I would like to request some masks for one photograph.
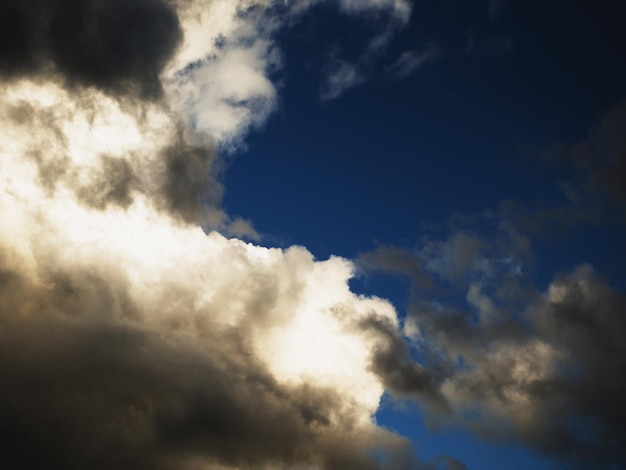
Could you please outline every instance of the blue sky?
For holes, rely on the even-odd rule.
[[[0,468],[23,469],[347,470],[626,469],[626,230],[626,67],[624,56],[626,5],[609,0],[145,0],[0,0],[0,378]]]

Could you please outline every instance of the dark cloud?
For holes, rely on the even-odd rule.
[[[494,213],[487,213],[468,216],[453,216],[443,229],[452,233],[447,237],[440,239],[430,235],[424,235],[411,249],[382,245],[371,251],[359,254],[357,264],[366,271],[379,272],[406,277],[412,281],[415,295],[423,295],[428,289],[437,295],[474,281],[483,283],[493,279],[499,281],[518,277],[528,268],[533,259],[530,240],[514,225],[505,219],[498,218]]]
[[[517,221],[527,232],[543,236],[563,233],[578,226],[598,226],[615,221],[623,223],[626,219],[626,157],[626,103],[619,103],[589,128],[587,135],[572,143],[558,142],[544,148],[525,148],[528,153],[541,160],[546,169],[560,172],[560,181],[558,188],[563,196],[563,203],[530,208],[515,201],[503,201],[498,209],[502,216]]]
[[[365,325],[384,338],[373,357],[372,369],[381,376],[388,390],[399,398],[416,400],[427,415],[427,422],[441,427],[441,422],[467,426],[480,436],[490,440],[520,441],[543,455],[556,458],[574,468],[620,468],[626,464],[626,455],[621,444],[625,441],[626,397],[626,295],[613,289],[586,264],[555,277],[545,292],[532,285],[526,265],[532,258],[527,238],[505,223],[499,232],[491,235],[491,243],[483,234],[460,231],[441,241],[427,239],[414,249],[406,252],[385,247],[362,257],[370,266],[409,276],[415,284],[404,327],[409,343],[385,322],[372,320]],[[455,281],[446,289],[424,290],[420,278],[413,273],[430,273],[435,282]]]
[[[597,124],[592,127],[587,138],[573,145],[556,145],[541,153],[547,163],[559,165],[572,173],[582,190],[591,196],[610,196],[624,208],[626,203],[626,103],[621,103],[616,106]]]
[[[537,301],[530,309],[525,321],[518,321],[517,338],[500,334],[490,335],[489,341],[460,342],[448,337],[449,343],[443,348],[465,357],[466,366],[451,377],[448,397],[477,413],[467,423],[479,434],[492,438],[519,439],[543,454],[560,457],[577,468],[618,468],[626,463],[626,454],[620,444],[626,436],[623,425],[626,414],[626,403],[624,399],[626,364],[624,346],[626,297],[610,288],[593,274],[589,267],[583,266],[567,275],[557,277],[551,285],[546,298]]]
[[[27,103],[7,107],[4,111],[11,124],[31,135],[27,156],[36,163],[38,171],[38,183],[52,196],[63,184],[71,188],[79,202],[93,209],[104,210],[110,206],[128,208],[139,194],[145,196],[159,209],[186,223],[197,223],[209,227],[217,227],[221,222],[219,212],[222,195],[222,187],[218,180],[220,169],[216,160],[216,145],[205,138],[203,142],[189,143],[179,125],[174,124],[160,136],[159,148],[144,149],[140,147],[119,154],[97,153],[90,157],[87,171],[83,168],[86,163],[72,159],[72,139],[83,137],[67,130],[68,124],[79,111],[86,113],[90,120],[99,110],[98,97],[88,93],[78,95],[77,107],[55,108],[36,107]],[[144,120],[141,106],[136,106],[124,117],[141,132],[150,132]],[[79,121],[85,128],[79,128],[83,132],[90,132],[95,123]],[[116,144],[115,140],[124,138],[114,133],[110,136],[112,148]],[[159,164],[149,168],[143,162],[157,159]],[[126,103],[115,103],[123,111]]]
[[[400,274],[407,277],[412,280],[415,285],[421,288],[431,288],[435,285],[423,266],[423,262],[416,253],[410,250],[387,245],[382,245],[371,251],[360,254],[356,261],[360,267],[367,271],[380,271],[395,274]]]
[[[167,208],[174,214],[180,217],[187,222],[207,223],[203,214],[209,208],[218,206],[221,200],[221,186],[214,177],[216,171],[214,159],[215,149],[208,146],[200,146],[187,144],[181,136],[178,142],[166,149],[163,154],[165,165],[163,192]]]
[[[0,77],[11,79],[26,75],[60,73],[69,86],[81,85],[92,86],[111,93],[126,92],[138,93],[141,97],[156,97],[162,92],[159,74],[179,43],[182,35],[177,16],[173,6],[165,0],[3,0],[0,4]]]
[[[374,334],[380,343],[373,350],[371,367],[372,371],[381,377],[386,389],[397,396],[410,398],[420,397],[428,399],[435,406],[443,406],[444,402],[438,390],[442,378],[440,373],[425,368],[412,359],[409,348],[395,326],[386,318],[371,317],[361,322],[360,327]]]
[[[101,154],[99,169],[92,174],[91,183],[87,186],[79,186],[76,191],[79,200],[93,208],[102,210],[110,204],[122,207],[127,207],[133,202],[133,196],[132,192],[137,184],[137,180],[129,163],[123,159],[110,157]]]
[[[373,427],[370,435],[357,425],[350,404],[333,390],[310,385],[292,386],[278,384],[249,348],[243,331],[207,324],[193,337],[144,326],[137,317],[146,314],[129,300],[124,282],[108,270],[105,278],[91,271],[51,272],[42,289],[7,268],[0,272],[0,372],[4,384],[0,392],[0,464],[3,468],[24,469],[37,468],[156,469],[193,468],[192,461],[204,460],[209,464],[231,465],[243,469],[256,469],[271,465],[311,464],[326,469],[376,469],[383,465],[368,454],[379,446],[382,453],[389,444],[402,442]]]

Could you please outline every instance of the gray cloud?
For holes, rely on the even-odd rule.
[[[74,192],[78,201],[94,209],[104,210],[111,206],[129,208],[140,195],[148,198],[155,207],[186,223],[197,223],[218,229],[227,216],[220,214],[222,188],[216,177],[219,173],[216,157],[216,145],[206,138],[194,143],[175,120],[170,122],[154,136],[156,146],[136,147],[128,150],[109,151],[117,145],[123,146],[123,131],[114,119],[123,118],[136,132],[145,133],[155,132],[141,116],[142,113],[160,113],[164,118],[171,119],[167,110],[162,104],[154,103],[145,108],[136,104],[128,105],[123,97],[120,103],[113,100],[101,102],[102,96],[97,93],[86,91],[64,96],[70,102],[59,102],[57,106],[37,106],[23,102],[5,104],[5,123],[16,131],[31,135],[25,154],[37,165],[39,183],[52,195],[67,186]],[[77,161],[72,156],[74,141],[86,137],[78,133],[116,132],[110,143],[103,143],[100,148],[88,148],[84,153],[90,153],[89,162]],[[100,113],[112,113],[102,122],[88,122]],[[85,118],[77,122],[76,129],[71,129],[68,125],[77,115]],[[159,162],[153,165],[146,165],[147,161]]]
[[[604,195],[609,196],[623,206],[626,202],[626,139],[625,135],[626,123],[626,103],[621,103],[616,106],[596,125],[592,127],[587,138],[573,145],[557,145],[541,153],[547,163],[563,166],[567,170],[576,178],[576,182],[587,193],[591,195]]]
[[[529,233],[542,236],[559,235],[574,227],[587,225],[596,226],[617,221],[623,223],[626,219],[626,141],[623,136],[626,135],[626,103],[620,103],[611,109],[606,115],[590,128],[587,137],[573,143],[556,143],[544,148],[526,148],[527,153],[541,160],[543,164],[552,171],[557,170],[561,172],[561,180],[557,186],[563,196],[563,202],[539,207],[528,207],[515,201],[503,201],[498,209],[501,216],[517,221]]]
[[[626,455],[620,445],[624,440],[626,373],[625,324],[626,295],[612,288],[586,264],[556,276],[546,290],[535,287],[530,278],[533,257],[528,239],[507,222],[494,233],[469,232],[467,224],[473,224],[471,217],[450,224],[454,234],[440,241],[426,238],[413,250],[405,251],[385,247],[361,256],[363,266],[407,276],[413,281],[411,304],[403,324],[408,343],[377,323],[376,329],[388,338],[386,347],[378,350],[373,367],[384,379],[388,390],[403,399],[412,398],[426,411],[428,422],[467,426],[480,436],[490,440],[519,441],[543,455],[554,457],[574,468],[619,468],[626,463]],[[430,274],[432,283],[443,283],[444,289],[423,289],[424,281],[415,274]]]
[[[395,326],[386,319],[371,316],[360,323],[360,327],[366,331],[374,333],[379,343],[373,352],[371,366],[373,371],[382,378],[385,388],[392,393],[402,397],[413,398],[418,397],[428,399],[431,405],[445,407],[444,401],[438,390],[442,378],[435,371],[426,369],[412,359],[409,348]]]
[[[421,289],[428,288],[433,288],[435,284],[423,265],[423,261],[414,251],[395,247],[388,245],[382,245],[371,251],[360,254],[357,260],[358,264],[366,271],[380,271],[392,274],[399,274],[407,277],[413,281],[413,283]]]
[[[161,93],[159,74],[182,37],[176,13],[171,5],[164,0],[99,1],[59,0],[51,1],[35,0],[27,2],[16,0],[3,0],[0,6],[0,63],[1,75],[6,79],[38,73],[50,74],[52,68],[61,73],[69,86],[80,85],[94,86],[109,92],[136,92],[143,97],[154,97]]]

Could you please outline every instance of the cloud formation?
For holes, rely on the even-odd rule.
[[[308,468],[325,469],[429,468],[415,459],[406,440],[376,425],[373,418],[387,381],[377,368],[381,350],[398,347],[399,327],[394,308],[385,300],[353,294],[347,285],[355,266],[341,257],[317,262],[305,248],[268,249],[217,233],[255,235],[254,228],[222,212],[218,151],[243,137],[250,126],[261,124],[274,107],[276,92],[269,75],[280,60],[272,35],[282,23],[269,21],[273,2],[187,1],[142,0],[114,1],[2,2],[0,126],[0,368],[4,384],[0,393],[0,464],[3,468],[254,469]],[[368,9],[401,9],[405,2],[368,2]],[[346,2],[339,4],[347,13],[364,11],[364,5]],[[384,324],[385,329],[363,326]]]
[[[158,96],[161,92],[159,74],[175,50],[182,37],[177,15],[172,5],[165,0],[97,1],[56,0],[52,1],[37,0],[28,2],[5,0],[0,6],[1,29],[0,38],[0,73],[6,80],[36,74],[53,74],[58,71],[68,86],[88,85],[115,92],[122,90],[136,92],[144,97]]]
[[[108,95],[91,89],[75,96],[58,86],[18,82],[2,100],[3,123],[0,210],[2,235],[0,247],[0,368],[7,383],[2,392],[3,465],[13,468],[31,468],[45,463],[54,468],[282,468],[304,464],[320,468],[378,468],[382,465],[370,453],[376,448],[394,458],[407,452],[406,442],[372,423],[384,385],[371,370],[373,340],[358,329],[357,322],[374,314],[396,321],[392,305],[375,298],[361,298],[350,292],[348,283],[353,267],[340,257],[318,263],[305,248],[266,249],[212,232],[207,234],[193,221],[203,209],[220,223],[220,211],[204,195],[211,189],[210,168],[211,149],[185,143],[176,122],[160,105],[149,103],[140,108],[125,108]]]
[[[545,290],[534,286],[529,275],[532,270],[533,256],[528,239],[507,222],[498,222],[497,232],[475,232],[471,218],[465,219],[465,229],[455,222],[450,236],[440,241],[425,237],[413,250],[402,250],[384,247],[361,256],[359,264],[366,269],[379,269],[409,277],[413,280],[412,301],[403,324],[404,335],[410,339],[411,349],[399,340],[393,343],[401,346],[387,348],[378,363],[382,377],[395,377],[394,383],[385,385],[398,396],[415,400],[426,410],[432,423],[468,427],[485,439],[524,443],[541,454],[560,459],[574,468],[618,468],[626,462],[626,456],[620,444],[625,438],[623,423],[626,418],[623,396],[626,385],[623,380],[626,370],[624,344],[626,296],[613,288],[588,265],[581,265],[555,276]],[[423,279],[429,275],[431,286]],[[398,263],[402,252],[404,262]]]
[[[429,62],[439,60],[443,54],[441,50],[436,45],[430,45],[422,50],[409,50],[402,53],[399,57],[392,65],[388,67],[387,71],[391,76],[399,79],[403,79],[408,77],[418,69]]]

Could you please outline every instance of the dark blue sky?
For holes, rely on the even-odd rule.
[[[540,156],[556,145],[571,145],[585,141],[609,112],[625,98],[626,67],[620,57],[619,44],[624,35],[618,22],[620,7],[613,2],[599,2],[592,10],[582,2],[523,2],[504,2],[499,20],[490,19],[486,2],[417,2],[409,29],[401,32],[389,51],[369,71],[368,80],[330,102],[320,102],[321,70],[330,49],[363,48],[371,32],[360,21],[339,16],[332,8],[322,8],[283,34],[286,69],[282,71],[281,109],[264,127],[249,138],[246,153],[232,158],[226,173],[226,205],[229,210],[253,220],[258,229],[279,244],[302,243],[322,259],[333,253],[351,257],[380,243],[410,244],[422,234],[424,223],[440,223],[453,214],[465,214],[497,209],[503,201],[513,201],[533,211],[567,203],[561,184],[573,177],[567,165],[557,167],[545,164]],[[404,50],[419,48],[433,43],[443,51],[440,59],[424,65],[406,79],[392,79],[384,68]],[[488,42],[495,39],[509,42],[505,50],[491,50]],[[584,232],[590,227],[580,228],[582,238],[597,235]],[[550,234],[537,241],[550,245]]]
[[[443,239],[461,231],[496,237],[493,227],[507,221],[529,240],[531,253],[525,260],[525,276],[539,290],[545,290],[556,274],[571,271],[575,266],[588,262],[616,288],[625,288],[624,201],[618,191],[624,180],[624,148],[604,143],[602,130],[626,96],[626,64],[624,58],[626,3],[613,1],[502,1],[416,0],[409,26],[398,32],[390,47],[372,56],[366,55],[368,40],[380,25],[380,18],[348,18],[329,6],[320,7],[281,34],[285,65],[276,78],[281,81],[279,112],[247,139],[247,148],[230,157],[225,172],[225,209],[253,221],[269,245],[303,244],[322,260],[333,254],[354,258],[382,246],[392,246],[409,253],[418,253],[426,240]],[[427,432],[416,408],[409,413],[390,403],[379,412],[380,422],[413,437],[419,452],[429,458],[445,452],[461,460],[471,469],[560,468],[558,463],[520,443],[488,443],[463,428]],[[409,293],[410,280],[375,269],[355,279],[354,289],[390,297],[403,317],[415,299],[434,294]],[[364,80],[331,100],[319,99],[327,63],[337,57],[358,65]],[[395,75],[393,65],[403,52],[433,50],[437,53],[405,76]],[[464,288],[447,285],[448,292],[437,292],[437,298],[463,304]],[[626,122],[617,118],[617,127],[623,131]],[[613,181],[596,175],[615,174]]]

